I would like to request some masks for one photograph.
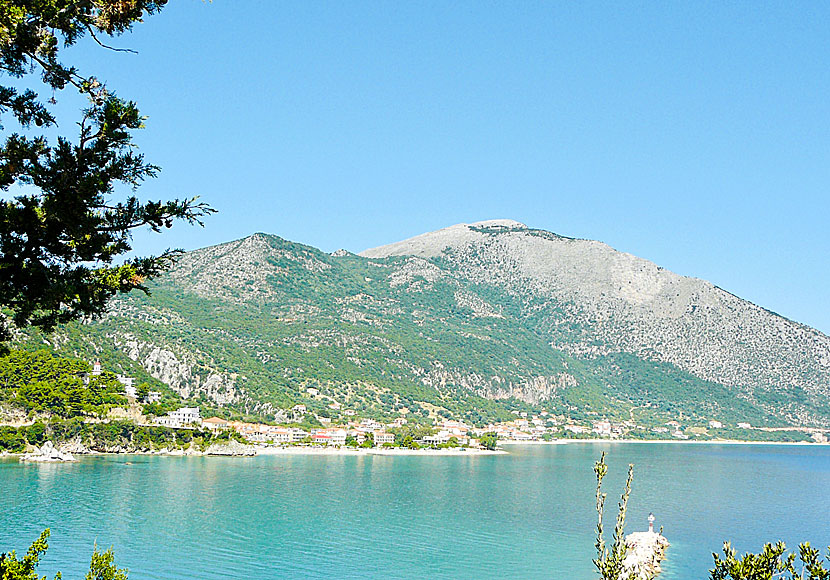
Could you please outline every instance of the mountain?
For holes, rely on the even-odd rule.
[[[357,254],[341,250],[332,254],[265,234],[190,252],[168,273],[153,283],[151,297],[132,295],[117,299],[103,320],[67,326],[49,341],[59,349],[80,356],[99,356],[116,369],[161,381],[184,396],[261,415],[282,417],[297,402],[321,410],[335,400],[363,414],[390,417],[400,414],[453,416],[476,422],[509,417],[512,410],[538,407],[573,419],[616,417],[654,424],[676,417],[702,422],[711,419],[769,425],[830,425],[830,337],[737,297],[706,281],[677,275],[643,259],[617,251],[601,242],[568,238],[506,219],[457,225]],[[312,400],[305,391],[312,385],[325,395]]]

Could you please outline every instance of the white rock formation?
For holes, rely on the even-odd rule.
[[[26,454],[21,457],[21,461],[30,462],[65,462],[76,461],[76,458],[70,453],[61,451],[55,447],[51,441],[47,441],[39,448],[36,447],[34,452]]]
[[[661,572],[660,564],[664,558],[666,549],[670,544],[663,535],[651,531],[635,532],[626,536],[627,553],[623,563],[623,578],[631,578],[631,580],[650,580]]]

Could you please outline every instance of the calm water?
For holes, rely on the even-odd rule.
[[[49,551],[40,568],[41,574],[62,570],[66,579],[81,578],[95,542],[104,547],[114,546],[118,564],[130,568],[130,579],[306,578],[538,578],[591,579],[595,519],[592,464],[602,449],[608,450],[611,473],[607,481],[610,503],[615,506],[628,461],[635,464],[634,489],[629,507],[629,532],[645,528],[648,511],[654,511],[671,544],[661,580],[707,578],[712,554],[728,538],[740,550],[757,550],[765,540],[782,539],[793,546],[801,539],[826,547],[830,541],[830,448],[795,446],[711,446],[638,444],[576,445],[510,447],[510,455],[473,457],[281,456],[249,458],[95,457],[65,465],[22,465],[13,460],[0,460],[0,550],[24,550],[45,526],[52,529]]]

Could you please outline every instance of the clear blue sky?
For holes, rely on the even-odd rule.
[[[330,2],[213,1],[178,0],[115,43],[139,50],[139,54],[110,53],[88,44],[73,50],[84,71],[96,73],[121,95],[135,99],[150,120],[136,139],[149,159],[163,167],[161,177],[140,189],[144,197],[161,198],[197,194],[221,211],[202,229],[179,226],[163,236],[139,234],[138,247],[154,252],[169,246],[191,249],[264,231],[331,251],[343,247],[355,252],[456,223],[506,217],[565,235],[598,239],[679,273],[704,278],[742,297],[830,333],[830,232],[830,3],[744,3]]]

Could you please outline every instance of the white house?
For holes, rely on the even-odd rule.
[[[374,442],[376,446],[380,446],[386,443],[394,443],[394,434],[383,431],[374,431],[373,436]]]
[[[330,445],[344,445],[346,441],[347,432],[342,429],[330,429],[326,431],[330,438]]]
[[[135,385],[135,378],[131,377],[127,377],[119,374],[117,376],[117,380],[124,386],[126,395],[133,398],[136,398],[137,392]]]
[[[723,428],[723,426],[722,422],[715,420],[710,420],[708,424],[710,428],[715,429],[719,429]]]
[[[592,431],[602,437],[610,437],[612,433],[612,429],[610,421],[600,421],[594,423]]]
[[[293,443],[294,442],[298,442],[304,439],[309,436],[309,433],[299,428],[290,428]]]
[[[175,428],[186,426],[201,425],[202,421],[198,407],[190,408],[184,407],[176,410],[168,412],[167,416],[157,418],[155,422],[160,425]]]

